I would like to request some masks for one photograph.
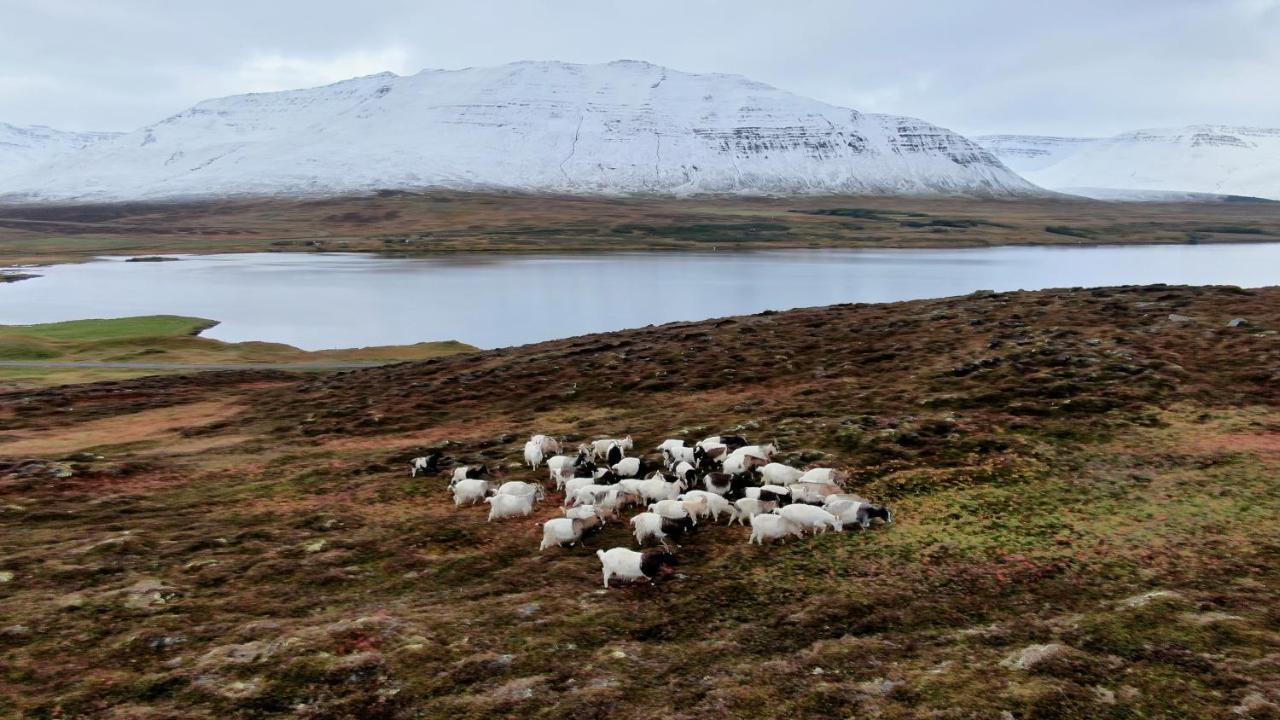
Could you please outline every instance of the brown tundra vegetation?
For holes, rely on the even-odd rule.
[[[991,294],[881,305],[846,305],[660,326],[329,375],[229,372],[71,385],[0,395],[0,716],[28,718],[1124,718],[1276,718],[1280,700],[1280,289],[1156,286]],[[487,524],[484,506],[455,509],[445,489],[452,464],[485,462],[499,480],[543,478],[520,466],[522,443],[535,431],[576,440],[632,434],[641,453],[669,436],[694,440],[724,430],[780,444],[782,462],[843,467],[853,490],[893,508],[893,524],[753,547],[744,528],[704,523],[678,547],[679,572],[659,582],[602,590],[596,549],[635,545],[624,523],[613,523],[580,546],[539,551],[539,523],[560,514],[556,492],[529,517]],[[410,478],[408,461],[436,447],[445,453],[440,475]]]

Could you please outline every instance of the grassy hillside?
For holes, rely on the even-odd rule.
[[[464,344],[455,342],[420,343],[416,345],[319,351],[306,351],[284,344],[260,342],[228,343],[198,336],[201,332],[216,325],[217,321],[186,317],[161,315],[108,319],[92,319],[22,326],[0,326],[0,360],[24,361],[203,364],[271,363],[380,362],[425,359],[473,349]],[[0,368],[0,380],[22,382],[26,385],[127,377],[155,374],[156,370],[131,370],[84,368]]]
[[[0,396],[0,712],[30,717],[589,718],[1271,718],[1280,692],[1280,289],[1154,287],[997,294],[883,305],[847,305],[640,329],[338,374],[222,373],[61,387]],[[783,461],[846,467],[854,489],[895,509],[894,524],[769,546],[748,546],[745,528],[704,525],[677,550],[681,574],[656,585],[602,590],[595,549],[634,542],[619,523],[579,548],[537,551],[540,521],[559,515],[557,493],[526,519],[487,523],[484,508],[453,508],[444,476],[409,479],[407,459],[439,446],[452,462],[487,462],[500,480],[538,478],[520,465],[521,442],[533,431],[580,438],[632,433],[641,452],[666,437],[693,439],[728,429],[781,444]]]
[[[1280,203],[1108,203],[1080,200],[987,200],[968,198],[880,198],[863,196],[807,198],[605,198],[445,192],[422,193],[391,192],[365,197],[49,206],[0,206],[0,265],[83,260],[98,255],[142,255],[170,253],[351,251],[410,256],[460,252],[572,252],[853,247],[968,247],[988,245],[1255,242],[1280,240]]]

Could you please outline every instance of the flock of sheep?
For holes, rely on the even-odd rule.
[[[677,540],[702,521],[750,524],[749,543],[760,543],[833,530],[840,533],[846,526],[868,527],[874,519],[892,522],[892,511],[842,490],[843,474],[831,468],[799,469],[771,460],[777,449],[776,444],[752,445],[737,435],[712,436],[687,447],[683,440],[667,439],[656,448],[663,455],[661,464],[625,454],[634,447],[631,437],[599,439],[579,446],[574,454],[562,454],[559,441],[547,435],[535,435],[524,445],[524,461],[534,471],[545,463],[551,484],[564,494],[563,516],[543,523],[540,550],[555,546],[577,544],[631,507],[643,509],[629,520],[638,546],[655,540],[662,547],[638,552],[622,547],[598,551],[606,589],[610,579],[651,581],[674,570],[676,560],[667,541]],[[535,503],[546,498],[546,488],[542,482],[511,481],[499,483],[491,481],[485,465],[464,465],[454,468],[449,485],[456,506],[489,503],[489,521],[531,515]],[[436,471],[438,453],[411,461],[411,475]]]

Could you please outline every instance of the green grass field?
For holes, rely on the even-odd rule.
[[[255,342],[232,343],[201,337],[199,333],[216,325],[216,321],[200,318],[166,315],[106,319],[89,319],[44,324],[0,326],[0,361],[95,362],[189,364],[300,363],[377,363],[425,359],[470,350],[470,346],[453,341],[421,343],[405,346],[306,351],[281,343]],[[165,371],[133,369],[0,367],[0,381],[14,381],[23,384],[56,384],[147,375]]]

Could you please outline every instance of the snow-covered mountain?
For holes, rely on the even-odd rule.
[[[123,199],[241,194],[331,194],[393,188],[505,189],[578,193],[880,193],[1006,195],[1042,193],[978,145],[950,131],[913,118],[866,114],[805,98],[735,75],[685,73],[642,62],[620,61],[596,66],[537,61],[453,71],[428,70],[407,77],[384,73],[311,89],[235,96],[207,101],[160,122],[0,182],[0,196],[29,199]]]
[[[16,126],[0,122],[0,179],[18,174],[52,160],[61,155],[117,136],[121,133],[93,132],[66,132],[42,126]]]
[[[1260,197],[1280,200],[1280,129],[1266,128],[1200,125],[1180,128],[1135,131],[1107,138],[1059,138],[1006,135],[980,136],[975,138],[1010,167],[1042,187],[1108,199],[1176,199],[1198,193]]]
[[[974,141],[989,150],[1009,168],[1020,174],[1024,174],[1041,170],[1062,160],[1091,143],[1096,142],[1097,138],[1088,138],[1022,135],[986,135],[973,137]]]

